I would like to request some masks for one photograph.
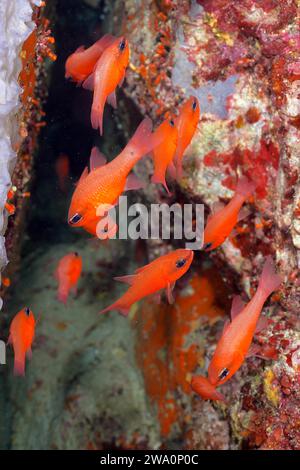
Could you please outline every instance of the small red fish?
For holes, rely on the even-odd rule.
[[[83,84],[83,87],[87,89],[94,90],[93,101],[91,113],[91,119],[92,127],[95,129],[99,128],[101,136],[103,132],[103,114],[106,101],[115,108],[117,107],[115,91],[117,86],[121,86],[125,77],[126,69],[129,63],[129,47],[128,42],[124,36],[116,39],[106,48],[96,64],[94,71],[86,80]]]
[[[246,177],[242,177],[238,182],[235,194],[229,203],[225,207],[217,208],[214,212],[208,219],[204,232],[204,240],[203,251],[210,251],[216,248],[222,244],[230,234],[237,223],[243,217],[239,213],[242,206],[245,201],[255,190],[255,184],[249,181]]]
[[[191,383],[192,390],[204,399],[218,401],[226,402],[225,398],[224,397],[221,393],[216,390],[215,386],[212,385],[206,377],[198,375],[199,376],[193,376]]]
[[[60,154],[57,159],[55,163],[55,168],[58,179],[59,185],[59,187],[62,192],[66,192],[66,182],[69,176],[69,171],[70,165],[69,158],[68,156],[64,154]]]
[[[145,297],[156,293],[162,289],[166,289],[169,302],[172,303],[172,291],[176,281],[184,275],[188,270],[193,259],[194,254],[192,250],[184,249],[178,249],[160,257],[148,264],[136,270],[135,273],[136,274],[113,278],[116,280],[129,284],[130,286],[123,296],[114,303],[100,312],[101,313],[116,309],[120,311],[125,317],[129,313],[131,305]]]
[[[253,338],[263,306],[266,300],[280,285],[282,281],[279,275],[276,274],[274,263],[269,255],[265,262],[256,293],[248,304],[244,305],[238,295],[234,300],[232,304],[231,317],[231,322],[227,322],[224,327],[222,335],[218,343],[208,368],[208,382],[214,388],[223,384],[231,378],[242,365],[248,355]],[[197,392],[205,399],[215,399],[215,393],[202,378],[203,388],[199,387]],[[211,390],[211,396],[209,396]]]
[[[30,360],[32,355],[31,348],[35,333],[35,326],[36,322],[32,311],[28,307],[24,307],[13,319],[10,326],[10,332],[8,342],[8,344],[12,344],[14,351],[14,375],[23,376],[25,375],[25,358],[26,354]]]
[[[180,179],[182,175],[182,160],[186,149],[189,145],[196,131],[200,116],[200,108],[199,103],[197,97],[191,96],[187,101],[183,103],[179,110],[179,114],[175,120],[175,125],[178,131],[178,142],[175,156],[174,160],[176,167],[177,179]]]
[[[106,164],[103,156],[97,152],[97,149],[93,149],[91,156],[90,173],[85,169],[77,185],[71,200],[68,217],[69,224],[73,227],[81,227],[85,229],[89,232],[93,231],[100,219],[97,215],[97,210],[100,206],[107,205],[113,206],[117,204],[120,196],[125,190],[138,189],[136,178],[132,178],[130,172],[134,166],[142,157],[146,155],[156,146],[160,143],[160,136],[151,133],[152,127],[151,119],[146,118],[142,122],[129,142],[122,152],[113,160]]]
[[[178,138],[178,132],[173,119],[167,119],[157,128],[154,134],[160,137],[162,141],[160,145],[156,147],[153,151],[154,169],[154,173],[151,180],[154,183],[158,183],[162,184],[165,188],[168,194],[170,194],[169,190],[166,183],[166,173],[168,169],[171,176],[175,176],[175,170],[173,162],[177,146]]]
[[[72,290],[76,292],[78,281],[81,274],[82,268],[82,259],[77,252],[73,252],[68,254],[61,258],[56,269],[55,276],[58,282],[58,291],[57,296],[58,300],[66,304],[70,291]]]
[[[90,47],[88,49],[84,49],[84,46],[80,46],[76,51],[69,56],[66,62],[65,67],[65,77],[70,78],[79,83],[83,82],[87,77],[93,73],[96,64],[99,59],[104,51],[116,38],[110,34],[106,34],[100,39]]]

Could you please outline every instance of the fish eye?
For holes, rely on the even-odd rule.
[[[176,263],[176,267],[179,268],[183,267],[186,263],[186,259],[179,259]]]
[[[192,104],[192,108],[194,111],[197,107],[197,102],[195,101],[194,100]]]
[[[25,307],[24,311],[27,316],[31,315],[30,314],[30,308],[29,307]]]
[[[212,246],[212,243],[210,242],[205,244],[204,244],[202,248],[204,251],[208,249]]]
[[[74,256],[78,257],[78,252],[74,252]]]
[[[171,126],[174,127],[175,124],[173,119],[172,119],[169,121]]]
[[[69,219],[69,223],[73,225],[74,224],[78,223],[81,219],[82,221],[82,216],[80,214],[76,213],[74,216]]]
[[[218,377],[219,377],[220,380],[224,379],[229,374],[229,370],[226,368],[224,368],[220,373]]]
[[[125,49],[126,45],[126,40],[124,39],[123,38],[119,45],[120,52],[121,51],[123,51]]]

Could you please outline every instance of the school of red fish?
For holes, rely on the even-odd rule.
[[[89,167],[85,167],[72,196],[67,220],[71,227],[80,227],[92,235],[102,239],[109,238],[117,233],[118,227],[113,221],[109,230],[101,224],[103,214],[99,213],[99,206],[115,206],[123,192],[143,188],[143,183],[132,173],[132,169],[140,159],[151,154],[153,159],[154,171],[150,182],[162,185],[170,196],[166,180],[180,179],[183,173],[182,166],[183,157],[195,134],[200,116],[200,107],[197,97],[191,96],[184,101],[177,114],[167,118],[153,132],[151,119],[145,118],[120,154],[108,163],[104,155],[95,147],[91,151]],[[245,306],[239,295],[233,298],[231,313],[231,320],[227,320],[208,368],[208,378],[198,375],[192,376],[191,387],[202,399],[227,402],[217,388],[231,378],[253,352],[251,345],[265,301],[281,285],[281,278],[276,274],[273,260],[268,256],[263,267],[256,293]],[[130,57],[128,39],[107,34],[89,48],[80,47],[67,58],[64,75],[93,93],[91,116],[91,126],[103,135],[103,116],[105,103],[117,108],[116,89],[122,86]],[[128,289],[120,298],[99,313],[104,313],[111,310],[118,310],[122,315],[127,316],[133,304],[147,296],[158,296],[164,288],[169,304],[174,301],[172,294],[176,281],[189,271],[195,253],[189,249],[177,249],[136,270],[134,274],[114,278],[128,284]],[[238,182],[234,196],[227,205],[215,204],[205,226],[202,250],[208,252],[217,248],[229,237],[237,223],[246,215],[241,206],[255,191],[255,183],[242,176]],[[30,307],[24,307],[12,320],[8,342],[12,344],[14,351],[14,375],[25,375],[25,358],[31,356],[31,348],[34,338],[36,322]],[[59,262],[55,274],[58,284],[57,300],[66,304],[71,291],[75,294],[82,270],[82,259],[79,253],[67,253]],[[60,190],[65,191],[69,168],[69,161],[67,155],[60,155],[55,163]]]

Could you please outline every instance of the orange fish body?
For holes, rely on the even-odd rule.
[[[83,82],[87,77],[93,73],[95,65],[101,56],[104,51],[116,38],[110,34],[106,34],[100,39],[90,47],[86,49],[82,46],[78,48],[75,52],[70,55],[67,60],[65,66],[65,77],[70,78],[79,83]]]
[[[68,156],[64,154],[60,154],[56,161],[55,165],[56,173],[58,178],[59,186],[61,191],[64,192],[66,191],[66,181],[69,175],[69,169],[70,165]]]
[[[210,251],[216,248],[222,244],[230,234],[237,223],[238,222],[239,212],[242,206],[245,201],[255,189],[255,185],[246,178],[244,177],[239,180],[235,194],[229,203],[223,208],[218,210],[209,218],[204,231],[204,241],[203,250]]]
[[[216,389],[209,381],[206,377],[198,375],[199,376],[193,376],[191,383],[192,390],[206,400],[221,401],[226,402],[224,396],[219,392]]]
[[[281,278],[276,274],[274,264],[271,257],[267,257],[262,273],[256,293],[248,304],[241,311],[236,313],[234,318],[224,330],[213,356],[208,369],[208,375],[210,383],[215,386],[221,385],[231,378],[234,373],[240,368],[244,361],[251,344],[254,335],[258,320],[265,302],[272,292],[280,286],[281,282]]]
[[[69,224],[74,227],[83,227],[87,226],[89,231],[96,225],[97,213],[97,209],[102,205],[108,205],[113,206],[118,203],[119,197],[125,189],[129,174],[133,167],[140,159],[151,151],[160,141],[158,137],[151,133],[152,127],[151,119],[146,118],[142,122],[132,138],[122,152],[113,160],[106,164],[93,169],[89,174],[87,167],[84,171],[77,185],[71,200],[68,217]]]
[[[81,274],[82,268],[82,259],[77,252],[66,254],[59,262],[55,273],[58,283],[58,292],[57,294],[58,300],[66,304],[69,294],[71,290],[76,291],[77,286],[79,278]]]
[[[159,291],[162,289],[167,289],[168,298],[171,302],[171,293],[174,286],[175,282],[187,272],[193,259],[193,251],[186,249],[179,249],[160,257],[143,267],[136,270],[134,275],[119,277],[114,279],[128,283],[130,286],[123,296],[110,306],[104,309],[101,313],[116,309],[126,316],[128,315],[131,305],[143,298]]]
[[[165,188],[169,195],[169,190],[166,183],[166,173],[168,169],[171,169],[170,166],[173,165],[173,160],[176,151],[178,138],[178,132],[172,119],[163,121],[161,125],[156,129],[155,134],[162,139],[162,143],[153,150],[154,169],[154,173],[151,180],[154,183],[158,183],[162,184]]]
[[[120,87],[125,77],[126,69],[129,63],[129,46],[127,40],[124,38],[117,38],[106,48],[96,64],[94,72],[84,83],[82,87],[94,90],[93,100],[91,114],[91,119],[92,127],[95,129],[99,128],[101,136],[103,132],[103,114],[105,104],[107,100],[113,107],[116,107],[116,103],[115,90],[119,84]]]
[[[34,316],[31,310],[27,307],[24,307],[14,318],[10,326],[10,333],[8,341],[9,344],[12,344],[14,351],[14,375],[25,376],[25,359],[26,355],[31,359],[31,346],[34,338],[35,330],[35,321]]]
[[[196,131],[200,116],[200,108],[198,100],[196,97],[191,96],[181,107],[179,111],[179,115],[175,118],[175,125],[178,131],[178,142],[175,157],[175,162],[177,174],[177,179],[181,178],[182,174],[182,160],[186,149],[189,145]]]

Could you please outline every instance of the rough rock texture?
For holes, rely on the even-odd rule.
[[[176,106],[184,96],[191,94],[199,97],[202,115],[197,134],[185,156],[185,176],[174,189],[182,201],[201,200],[208,206],[220,199],[225,202],[232,196],[238,176],[244,173],[257,183],[256,196],[249,202],[250,216],[240,224],[236,234],[211,256],[220,268],[224,279],[237,291],[252,296],[264,256],[270,253],[275,257],[284,282],[281,291],[263,311],[273,318],[267,329],[257,339],[264,350],[264,356],[274,360],[250,359],[229,383],[223,387],[230,404],[226,411],[217,406],[219,419],[224,419],[223,413],[232,432],[220,431],[220,440],[216,445],[214,428],[209,424],[214,421],[207,406],[192,408],[205,429],[211,429],[212,446],[223,447],[300,448],[298,425],[299,375],[298,357],[300,337],[297,317],[300,305],[299,280],[299,213],[300,195],[299,172],[299,89],[300,69],[299,2],[292,0],[286,2],[245,0],[240,1],[220,0],[137,2],[127,0],[116,10],[117,26],[128,36],[131,46],[131,64],[127,76],[125,91],[143,113],[149,113],[157,122],[168,113],[176,112]],[[217,339],[212,331],[202,332],[193,340],[196,348],[205,350],[205,357],[209,358]],[[209,439],[191,426],[197,446],[209,448]],[[151,190],[147,196],[156,200],[163,197],[163,190]],[[166,370],[175,366],[166,361]],[[288,424],[285,418],[290,412]]]
[[[58,5],[58,40],[62,48],[59,66],[53,70],[49,125],[44,134],[43,161],[39,168],[23,268],[5,310],[10,317],[29,300],[34,311],[41,315],[32,363],[28,364],[26,381],[13,380],[10,366],[0,377],[9,405],[4,408],[6,426],[0,427],[1,446],[18,448],[101,448],[280,449],[300,449],[299,420],[300,396],[299,271],[298,249],[299,245],[299,100],[299,2],[272,0],[135,1],[129,0],[103,3],[77,0],[69,13]],[[86,163],[90,148],[100,140],[90,129],[89,116],[90,94],[63,82],[63,61],[67,55],[82,43],[90,43],[99,36],[99,13],[107,31],[127,34],[131,47],[131,62],[124,88],[127,99],[120,92],[118,111],[107,110],[107,138],[100,141],[101,150],[112,156],[117,154],[142,114],[150,114],[157,125],[166,113],[172,113],[185,94],[197,94],[203,113],[197,134],[185,157],[185,176],[173,189],[173,197],[168,200],[163,190],[150,184],[144,193],[135,194],[136,199],[148,203],[154,201],[204,202],[208,209],[214,201],[230,199],[238,175],[246,174],[257,182],[256,196],[247,203],[251,215],[239,225],[237,234],[211,255],[198,252],[189,274],[176,285],[176,304],[169,306],[145,301],[134,307],[127,321],[114,312],[103,318],[97,317],[97,311],[119,295],[122,289],[110,281],[113,276],[132,272],[135,262],[139,265],[176,245],[153,240],[135,245],[112,242],[105,246],[95,244],[66,225],[67,197],[53,198],[54,176],[53,162],[61,150],[71,157],[71,175],[76,181]],[[262,313],[269,318],[267,327],[254,337],[261,356],[248,359],[234,377],[221,388],[229,405],[204,402],[192,393],[189,384],[193,372],[205,373],[229,311],[232,294],[241,293],[245,299],[254,293],[264,256],[271,253],[276,260],[284,282],[281,290],[270,298]],[[58,257],[76,248],[84,257],[84,273],[76,300],[72,298],[66,308],[56,302],[53,272]],[[137,170],[147,179],[152,170],[151,160],[146,160]],[[37,419],[37,409],[44,419]]]
[[[10,279],[16,269],[19,262],[20,247],[24,225],[24,206],[30,195],[29,184],[32,174],[33,157],[36,146],[36,140],[40,129],[44,124],[42,106],[44,102],[46,93],[45,82],[45,57],[56,60],[51,48],[54,38],[50,36],[49,21],[45,19],[45,14],[49,15],[51,8],[44,8],[43,2],[39,0],[31,2],[24,0],[5,0],[1,3],[0,42],[1,46],[0,61],[0,134],[1,158],[0,187],[0,206],[1,210],[0,225],[1,240],[0,257],[0,270],[4,269],[9,259],[9,264],[4,273],[0,293],[2,297],[10,283]]]

